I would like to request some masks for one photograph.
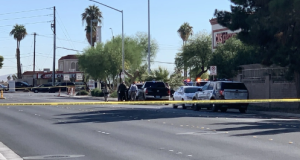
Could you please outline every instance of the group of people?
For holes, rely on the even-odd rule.
[[[128,95],[126,94],[130,94],[131,101],[135,101],[136,100],[136,96],[138,89],[138,88],[135,84],[135,82],[133,82],[129,89],[129,92],[127,92],[128,90],[126,86],[124,80],[118,87],[118,92],[117,90],[118,96],[118,101],[124,101],[125,99],[125,102],[128,98],[127,99]]]

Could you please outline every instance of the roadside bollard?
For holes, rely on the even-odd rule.
[[[61,89],[62,88],[59,88],[59,92],[58,97],[60,97]]]
[[[3,96],[3,90],[1,90],[1,95],[0,99],[5,99]]]

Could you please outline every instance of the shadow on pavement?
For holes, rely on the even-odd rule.
[[[288,120],[290,121],[284,120],[262,120],[258,122],[242,122],[222,123],[216,123],[212,125],[223,125],[227,127],[220,129],[216,130],[218,131],[247,131],[247,133],[245,133],[235,134],[231,136],[248,136],[267,135],[273,135],[287,133],[300,132],[300,121],[295,119],[296,120]],[[232,126],[233,127],[228,127],[228,126]],[[253,132],[248,132],[251,131]]]

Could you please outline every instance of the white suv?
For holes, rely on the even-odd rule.
[[[239,82],[227,81],[211,81],[213,82],[209,82],[200,89],[200,91],[196,92],[194,98],[193,96],[193,100],[218,100],[237,99],[249,99],[249,94],[248,90],[244,84],[244,83]],[[249,104],[245,104],[241,103],[243,104],[215,104],[203,105],[195,104],[194,110],[198,110],[202,108],[203,107],[207,107],[205,108],[210,109],[214,112],[218,112],[216,111],[220,110],[223,112],[226,112],[228,108],[232,108],[237,109],[242,113],[245,113],[247,109],[248,105]]]

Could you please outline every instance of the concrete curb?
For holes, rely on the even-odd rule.
[[[9,148],[1,142],[0,143],[0,160],[23,160],[23,159]]]
[[[74,99],[78,99],[93,100],[100,100],[104,101],[104,97],[98,97],[84,96],[75,96],[63,95],[58,96],[60,97]],[[108,96],[108,101],[118,101],[118,99],[116,98],[109,98]]]

